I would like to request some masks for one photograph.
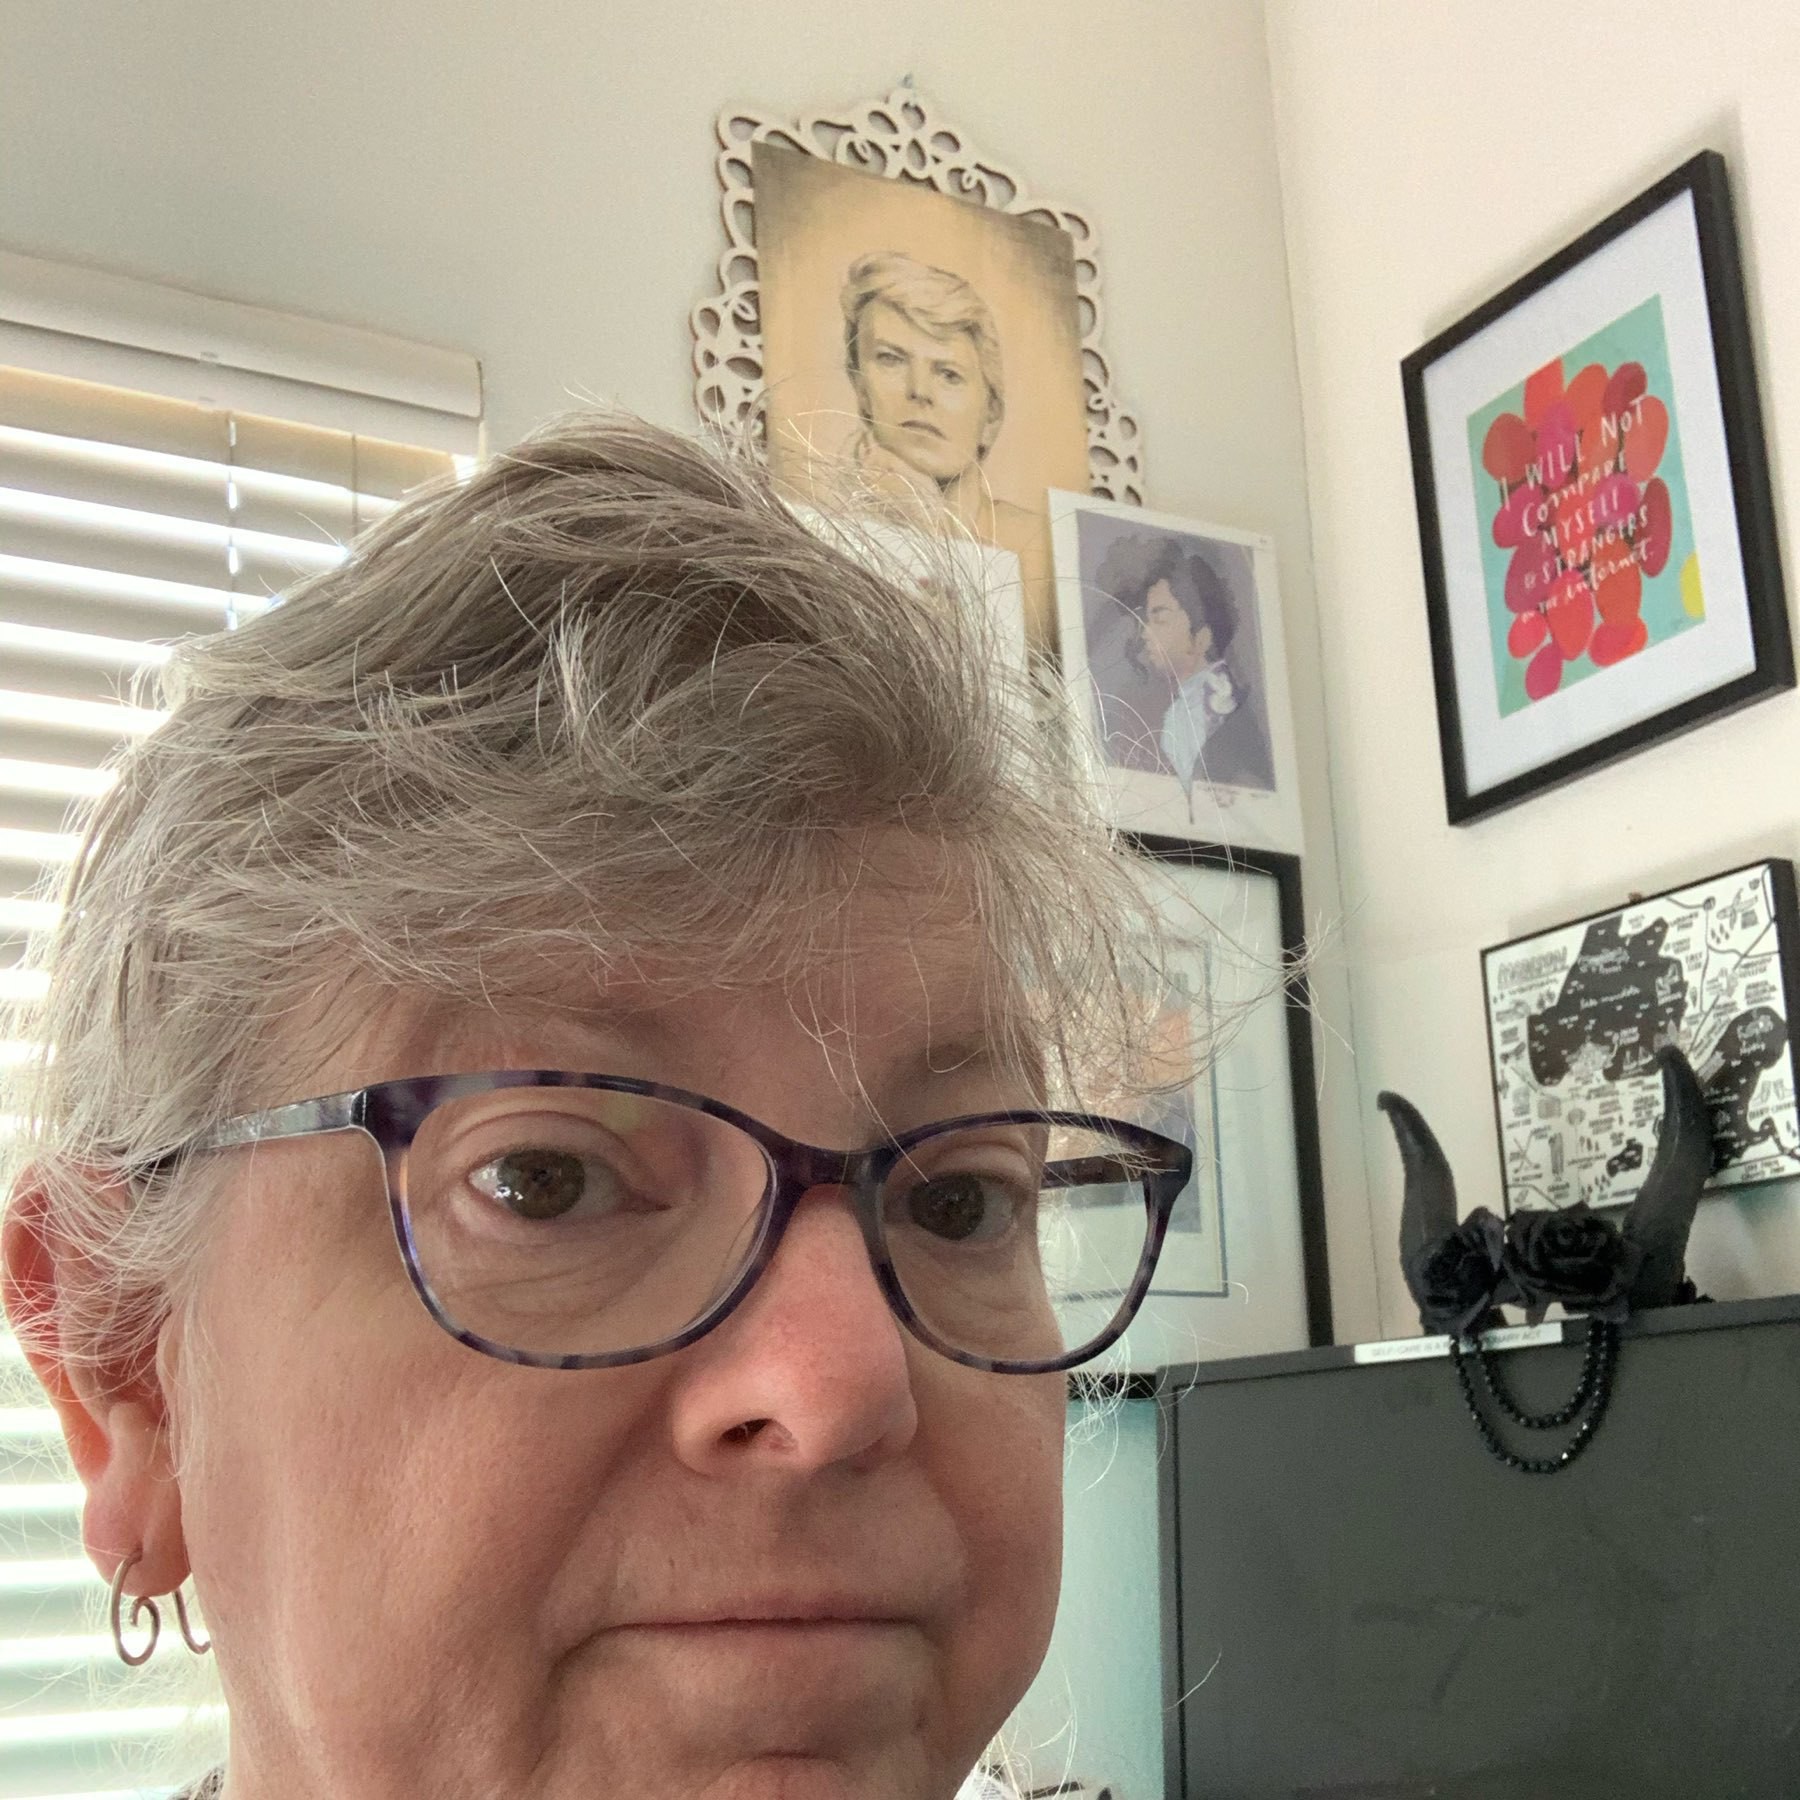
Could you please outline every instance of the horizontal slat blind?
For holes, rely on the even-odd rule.
[[[161,720],[134,679],[156,669],[185,636],[229,628],[263,610],[293,581],[341,561],[349,541],[413,486],[456,472],[458,454],[319,425],[335,389],[317,388],[304,422],[108,385],[38,368],[0,365],[0,1063],[34,1056],[16,1009],[42,992],[43,977],[28,962],[29,937],[54,923],[60,878],[75,850],[82,806],[107,789],[112,754]],[[139,1785],[172,1760],[200,1766],[218,1753],[224,1724],[216,1706],[194,1707],[184,1676],[188,1654],[166,1619],[163,1647],[144,1670],[125,1669],[104,1632],[105,1591],[80,1548],[80,1488],[67,1464],[53,1415],[14,1341],[0,1332],[0,1800],[118,1800],[167,1790]],[[444,416],[432,413],[430,438],[444,441]],[[0,1133],[16,1132],[17,1122],[0,1115]],[[383,418],[405,413],[390,399]]]
[[[472,454],[482,412],[481,372],[473,357],[353,326],[303,317],[0,249],[0,363],[65,375],[134,393],[160,396],[460,454]]]
[[[191,633],[222,630],[263,609],[282,588],[341,559],[346,543],[407,489],[453,471],[452,455],[11,367],[0,367],[0,896],[13,903],[51,904],[45,880],[66,857],[56,830],[66,803],[104,780],[101,768],[120,743],[155,726],[156,714],[136,702],[134,680],[165,662],[172,645]],[[25,978],[15,972],[25,950],[18,920],[0,915],[0,1000]]]

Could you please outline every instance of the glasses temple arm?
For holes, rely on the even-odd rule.
[[[230,1119],[192,1143],[193,1150],[211,1150],[348,1129],[361,1125],[361,1092],[354,1092],[288,1104]]]

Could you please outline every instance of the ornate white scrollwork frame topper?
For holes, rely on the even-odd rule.
[[[1114,393],[1111,371],[1100,343],[1102,308],[1097,233],[1082,212],[1032,198],[1016,175],[980,154],[909,85],[838,113],[806,115],[793,125],[745,107],[727,108],[717,119],[721,210],[728,242],[718,261],[719,291],[693,307],[695,401],[701,420],[734,435],[763,433],[764,376],[751,147],[769,140],[843,166],[932,187],[942,194],[1053,225],[1073,239],[1091,490],[1107,499],[1142,504],[1144,479],[1141,430]]]

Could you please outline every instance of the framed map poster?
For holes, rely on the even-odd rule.
[[[1793,1036],[1800,923],[1793,864],[1772,858],[1486,950],[1482,957],[1506,1209],[1626,1205],[1634,1199],[1656,1148],[1663,1090],[1654,1054],[1665,1043],[1684,1051],[1705,1088],[1714,1121],[1714,1191],[1800,1176],[1800,1131]]]
[[[1795,683],[1794,667],[1743,281],[1724,159],[1701,153],[1409,356],[1402,362],[1448,818],[1461,825]]]

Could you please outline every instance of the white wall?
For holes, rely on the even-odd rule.
[[[1055,1630],[1043,1666],[1008,1723],[1005,1741],[1008,1754],[1028,1790],[1045,1794],[1063,1780],[1081,1780],[1090,1791],[1105,1783],[1124,1800],[1145,1800],[1163,1790],[1163,1603],[1159,1504],[1163,1434],[1155,1400],[1131,1400],[1108,1412],[1071,1404],[1066,1459],[1062,1584]]]
[[[492,439],[501,444],[576,397],[605,397],[672,424],[692,421],[688,308],[712,283],[720,242],[712,126],[722,105],[748,101],[797,114],[884,93],[908,74],[990,154],[1020,170],[1038,193],[1085,206],[1102,233],[1108,308],[1106,339],[1118,382],[1145,426],[1151,505],[1272,532],[1279,544],[1305,779],[1311,907],[1325,921],[1338,911],[1324,762],[1301,433],[1262,11],[1259,0],[1125,0],[1102,11],[1085,0],[917,0],[906,6],[778,0],[737,8],[702,0],[542,0],[506,7],[437,0],[181,0],[7,0],[0,89],[0,244],[473,351],[485,365]],[[1354,1090],[1344,1060],[1346,986],[1329,960],[1320,978],[1327,1173],[1334,1213],[1332,1262],[1340,1335],[1368,1335],[1375,1308]]]
[[[1784,0],[1584,0],[1269,0],[1270,46],[1300,359],[1332,766],[1357,1028],[1356,1080],[1366,1118],[1378,1088],[1394,1086],[1424,1108],[1457,1168],[1464,1205],[1499,1203],[1499,1174],[1485,1045],[1478,949],[1531,929],[1764,855],[1800,853],[1800,699],[1786,694],[1469,828],[1446,826],[1399,364],[1407,353],[1699,148],[1718,147],[1731,164],[1790,586],[1800,586],[1788,527],[1795,499],[1783,455],[1800,408],[1800,132],[1795,123],[1800,13]],[[1721,1298],[1800,1287],[1800,1212],[1787,1189],[1707,1204],[1696,1227],[1691,1264],[1702,1286]],[[1390,1334],[1418,1328],[1393,1253],[1399,1203],[1397,1163],[1383,1133],[1367,1136],[1382,1321]]]

